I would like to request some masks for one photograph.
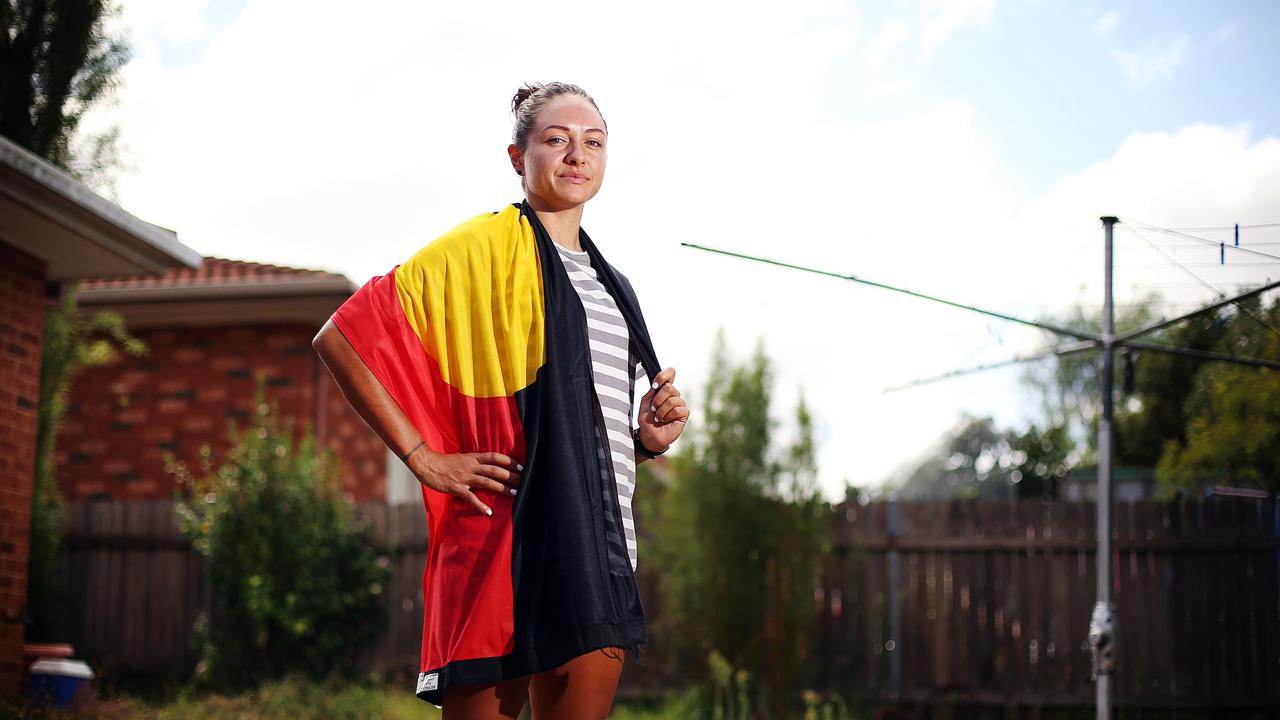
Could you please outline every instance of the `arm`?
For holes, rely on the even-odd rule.
[[[499,453],[439,454],[424,446],[418,431],[333,322],[329,319],[312,340],[312,345],[332,375],[341,392],[357,413],[392,451],[405,460],[406,464],[420,482],[430,488],[467,499],[483,512],[491,514],[490,510],[471,490],[475,488],[514,494],[521,467],[512,459]]]

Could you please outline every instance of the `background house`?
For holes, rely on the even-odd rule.
[[[334,450],[340,460],[340,483],[353,501],[421,502],[417,483],[407,471],[389,472],[401,465],[349,405],[309,343],[323,323],[357,288],[347,277],[325,272],[207,257],[198,269],[176,269],[159,277],[133,276],[84,282],[79,296],[82,311],[112,310],[122,314],[131,333],[148,344],[149,354],[86,370],[75,381],[58,447],[59,480],[67,500],[148,500],[169,498],[178,485],[163,465],[166,452],[196,468],[201,446],[208,443],[216,456],[228,449],[228,423],[246,423],[254,402],[257,377],[263,379],[265,395],[299,431],[310,426],[322,444]]]
[[[1112,480],[1115,502],[1135,502],[1155,499],[1156,493],[1155,471],[1151,468],[1132,468],[1121,467],[1114,468]],[[1058,495],[1061,499],[1074,502],[1086,501],[1093,502],[1097,500],[1097,467],[1073,468],[1059,485]]]
[[[64,281],[123,274],[156,274],[174,267],[195,267],[201,262],[198,254],[178,242],[175,233],[139,220],[48,163],[5,138],[0,138],[0,694],[17,693],[23,673],[22,659],[37,419],[44,320],[47,304],[58,302]]]

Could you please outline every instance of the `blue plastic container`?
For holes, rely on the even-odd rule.
[[[93,677],[93,672],[87,664],[80,660],[68,659],[40,659],[31,665],[29,671],[29,684],[32,695],[37,698],[47,698],[56,708],[66,708],[70,707],[76,695],[89,684]]]

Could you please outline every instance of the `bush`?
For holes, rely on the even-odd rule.
[[[313,678],[354,675],[353,652],[385,628],[386,616],[380,596],[389,577],[388,562],[365,544],[349,504],[340,493],[333,475],[337,465],[330,451],[320,453],[309,430],[294,448],[291,422],[280,427],[273,408],[263,401],[259,385],[255,414],[249,428],[241,432],[231,425],[232,448],[216,471],[208,446],[202,448],[202,477],[194,477],[182,463],[168,462],[190,494],[177,502],[181,528],[207,562],[212,594],[210,613],[201,615],[196,630],[200,660],[195,669],[196,684],[226,688],[248,687],[294,672]]]
[[[761,347],[745,364],[734,361],[721,335],[717,340],[700,423],[681,439],[683,448],[671,461],[668,481],[640,494],[641,518],[654,518],[654,543],[641,549],[655,555],[662,609],[656,633],[665,643],[663,665],[682,669],[681,676],[710,689],[715,698],[709,718],[797,718],[803,688],[812,672],[809,644],[814,616],[814,595],[828,550],[830,510],[818,491],[813,420],[801,396],[795,413],[795,435],[787,446],[777,442],[776,423],[771,414],[770,364]],[[700,667],[709,653],[712,660],[705,668]],[[641,484],[653,479],[647,469]]]
[[[55,458],[56,439],[66,411],[68,390],[74,378],[82,369],[111,363],[122,355],[141,356],[147,353],[146,344],[128,334],[122,315],[112,312],[81,313],[77,302],[78,284],[70,284],[64,288],[61,306],[46,311],[42,341],[41,369],[32,499],[26,608],[31,620],[25,636],[28,642],[59,642],[67,639],[59,621],[64,599],[59,577],[59,561],[63,532],[64,503],[58,488]]]

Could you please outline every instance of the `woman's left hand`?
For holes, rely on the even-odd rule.
[[[668,367],[656,375],[654,386],[642,397],[639,421],[639,439],[645,448],[655,453],[663,451],[675,441],[683,432],[690,414],[687,405],[674,385],[675,369]]]

